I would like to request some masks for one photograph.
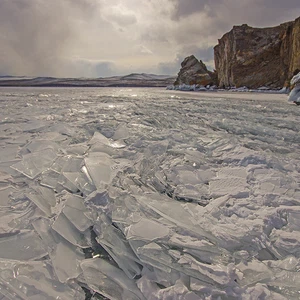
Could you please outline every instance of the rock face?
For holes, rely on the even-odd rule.
[[[206,86],[207,85],[213,85],[217,83],[217,79],[215,73],[208,70],[207,69],[206,65],[200,60],[200,61],[193,55],[190,56],[185,58],[183,62],[181,64],[181,68],[178,74],[178,76],[174,84],[175,86],[184,84],[189,85],[197,84]]]
[[[219,41],[218,45],[214,49],[215,64],[220,86],[246,86],[250,88],[257,88],[261,86],[267,86],[273,88],[283,87],[292,76],[300,70],[300,17],[292,22],[288,22],[275,27],[267,28],[253,28],[245,24],[240,26],[234,26],[232,30],[224,35]]]

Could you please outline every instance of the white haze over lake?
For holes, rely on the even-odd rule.
[[[0,299],[88,299],[95,293],[111,299],[299,299],[300,237],[300,199],[299,176],[300,164],[299,107],[287,102],[287,96],[278,94],[204,93],[174,92],[155,88],[142,89],[92,88],[0,88]]]

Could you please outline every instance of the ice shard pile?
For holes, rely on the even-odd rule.
[[[218,93],[215,97],[205,98],[191,94],[149,89],[20,89],[0,89],[0,299],[121,299],[165,299],[195,300],[203,299],[299,299],[300,265],[300,137],[298,132],[300,112],[276,95],[270,95],[264,100],[250,99],[225,99]]]
[[[289,95],[288,101],[294,102],[295,103],[299,105],[300,103],[300,72],[294,76],[291,80],[291,84],[293,87],[293,88]]]

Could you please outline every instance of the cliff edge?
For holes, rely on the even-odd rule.
[[[214,47],[214,56],[216,69],[218,76],[218,85],[222,87],[234,86],[238,87],[243,86],[250,88],[257,88],[261,86],[267,86],[271,88],[278,88],[287,85],[290,78],[300,70],[300,17],[294,21],[285,23],[275,27],[265,28],[254,28],[247,25],[235,26],[218,41],[218,45]]]

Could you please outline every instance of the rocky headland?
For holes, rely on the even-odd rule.
[[[201,60],[197,63],[198,60],[193,56],[188,57],[182,62],[182,67],[174,84],[177,85],[184,84],[188,85],[195,84],[203,85],[212,84],[216,84],[220,87],[244,87],[255,89],[264,86],[272,89],[276,89],[288,86],[291,78],[300,71],[300,17],[293,21],[281,24],[279,26],[266,28],[257,28],[251,27],[246,24],[239,26],[234,26],[232,30],[225,34],[218,40],[218,44],[214,48],[214,56],[216,72],[209,72]]]

